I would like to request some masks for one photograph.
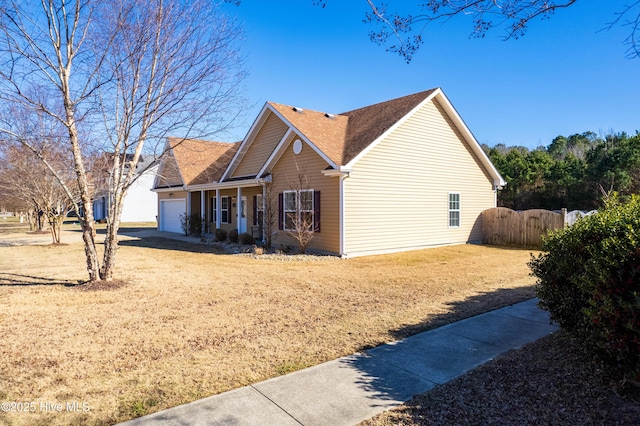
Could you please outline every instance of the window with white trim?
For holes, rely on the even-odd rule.
[[[460,205],[460,193],[449,193],[449,204],[448,208],[449,228],[460,227],[460,216],[461,212]]]
[[[230,203],[230,197],[221,197],[221,223],[230,223],[229,207]]]
[[[314,228],[314,190],[301,190],[299,191],[284,191],[283,196],[284,226],[284,230],[296,230],[297,226],[295,225],[302,225],[307,227],[312,232]]]

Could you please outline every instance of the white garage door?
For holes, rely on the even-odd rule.
[[[185,199],[177,199],[173,200],[160,200],[160,230],[168,232],[183,233],[181,222],[181,215],[185,214]]]

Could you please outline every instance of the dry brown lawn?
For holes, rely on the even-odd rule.
[[[330,360],[472,315],[534,297],[533,281],[527,266],[531,251],[469,245],[453,246],[406,253],[344,260],[330,257],[299,261],[218,254],[213,247],[158,238],[123,242],[118,252],[117,277],[127,282],[125,286],[107,291],[86,291],[76,284],[86,279],[82,245],[0,247],[0,360],[0,401],[36,402],[36,412],[13,412],[0,414],[0,424],[110,424],[164,409]],[[87,411],[52,413],[42,409],[42,402],[60,403],[76,402]]]

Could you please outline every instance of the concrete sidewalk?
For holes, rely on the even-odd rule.
[[[413,396],[428,391],[436,385],[444,383],[494,358],[507,350],[518,348],[556,331],[558,327],[550,324],[548,314],[536,307],[537,299],[527,301],[460,321],[392,343],[286,375],[180,406],[127,422],[121,425],[325,425],[352,425],[402,404]]]

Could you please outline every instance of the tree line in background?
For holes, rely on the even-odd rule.
[[[601,138],[591,131],[566,137],[558,136],[548,146],[530,150],[524,147],[514,146],[508,147],[501,143],[493,147],[483,146],[484,150],[508,184],[498,192],[498,205],[516,210],[539,208],[553,210],[564,208],[571,210],[591,210],[601,207],[604,198],[615,191],[623,199],[633,194],[640,193],[640,131],[632,136],[625,133],[609,134]]]

